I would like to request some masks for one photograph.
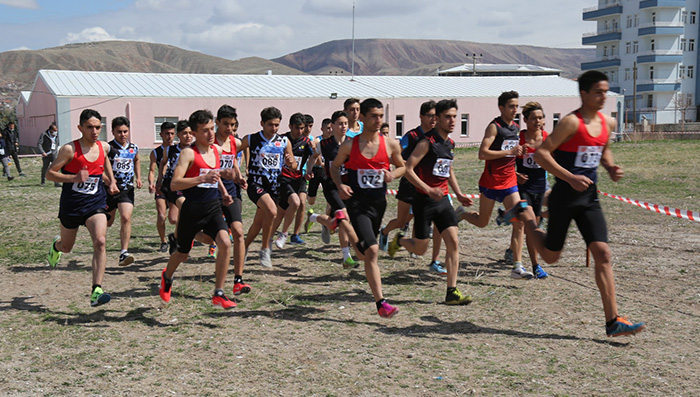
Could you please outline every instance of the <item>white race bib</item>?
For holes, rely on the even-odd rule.
[[[5,151],[4,148],[0,148],[0,155],[5,155]]]
[[[578,149],[574,166],[581,168],[597,168],[600,162],[602,155],[604,147],[602,146],[579,146]]]
[[[201,183],[197,185],[197,187],[202,188],[217,188],[218,186],[218,182],[213,182],[215,183]],[[200,169],[200,176],[204,175],[208,173],[214,169]]]
[[[537,164],[534,158],[534,152],[528,152],[524,154],[523,159],[523,166],[527,168],[536,169],[537,169],[541,168],[539,164]]]
[[[358,180],[358,184],[360,188],[369,189],[375,189],[382,188],[384,183],[384,171],[380,169],[379,170],[373,169],[361,169],[357,171]]]
[[[234,161],[236,160],[236,156],[232,154],[221,154],[220,157],[220,169],[232,169],[233,167]]]
[[[519,140],[515,139],[517,140],[505,140],[502,142],[501,149],[503,151],[508,151],[515,147],[519,144]],[[514,157],[516,156],[510,154],[505,157]]]
[[[451,159],[438,158],[435,163],[432,173],[436,176],[446,178],[450,177],[450,173],[451,165],[453,160]]]
[[[259,154],[260,166],[265,169],[269,170],[280,169],[281,165],[281,159],[282,155],[279,153],[260,152]]]
[[[86,181],[77,183],[74,182],[72,186],[72,190],[78,193],[90,195],[94,195],[98,190],[98,183],[100,183],[101,177],[91,177],[89,176]]]
[[[133,159],[127,158],[115,157],[113,163],[114,172],[115,171],[120,171],[118,172],[128,173],[132,172],[134,167],[133,163]]]
[[[297,163],[297,169],[301,169],[302,167],[302,162],[303,156],[295,156],[294,158]]]

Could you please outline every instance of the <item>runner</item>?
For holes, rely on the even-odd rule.
[[[359,239],[355,246],[359,258],[364,260],[366,276],[374,298],[379,315],[388,318],[392,317],[399,310],[386,302],[382,292],[381,276],[378,265],[378,252],[377,237],[382,218],[386,208],[386,184],[403,175],[405,169],[399,144],[394,140],[385,138],[378,132],[383,121],[384,111],[382,103],[371,97],[360,104],[360,112],[367,126],[361,134],[352,139],[344,141],[333,161],[330,169],[333,180],[338,188],[340,196],[345,201],[353,228]],[[343,163],[348,172],[345,185],[341,178],[340,167]],[[395,166],[394,171],[390,171],[390,163]]]
[[[245,242],[246,251],[257,235],[262,231],[262,244],[260,252],[260,264],[265,267],[272,267],[270,242],[273,231],[272,224],[277,214],[278,178],[284,165],[296,170],[297,163],[292,154],[292,145],[286,137],[277,134],[282,117],[281,111],[274,107],[269,107],[261,110],[261,131],[249,135],[243,139],[238,149],[240,152],[250,148],[249,162],[247,168],[248,172],[247,191],[249,199],[257,206],[255,217],[248,231]]]
[[[458,219],[463,219],[476,226],[483,228],[488,224],[496,201],[503,203],[507,210],[511,209],[520,201],[515,170],[515,157],[523,155],[526,147],[519,144],[519,126],[513,122],[518,111],[518,93],[514,91],[502,92],[498,99],[498,107],[501,115],[493,120],[487,127],[479,151],[479,159],[485,160],[485,168],[479,181],[480,198],[479,203],[479,211],[468,211],[463,207],[457,207],[457,213]],[[514,261],[510,277],[520,279],[531,279],[535,276],[523,268],[521,259],[523,250],[519,252],[514,252]]]
[[[399,228],[407,228],[412,217],[411,208],[416,191],[414,187],[404,175],[399,182],[399,188],[396,197],[398,201],[397,206],[397,216],[390,221],[380,230],[379,239],[379,246],[381,251],[388,251],[389,241],[388,233],[393,230]],[[420,116],[421,124],[417,127],[409,131],[401,137],[402,157],[406,162],[418,142],[423,139],[425,132],[432,130],[436,124],[435,101],[431,100],[422,104],[420,108]],[[440,263],[439,257],[442,238],[435,227],[433,233],[433,245],[431,262],[428,266],[430,271],[442,275],[448,274],[446,270]]]
[[[190,146],[194,139],[194,136],[187,120],[181,120],[176,123],[176,128],[179,144],[167,147],[161,163],[156,189],[161,191],[166,198],[168,205],[168,219],[170,224],[176,225],[174,233],[168,234],[169,252],[171,256],[176,251],[177,235],[178,228],[177,224],[179,217],[181,207],[185,200],[183,193],[177,190],[172,190],[170,186],[174,170],[178,162],[181,151]]]
[[[342,266],[346,269],[357,268],[360,264],[353,259],[350,253],[350,243],[357,243],[357,237],[351,225],[347,220],[349,219],[345,204],[340,197],[337,186],[331,178],[330,167],[337,154],[341,144],[345,141],[348,122],[347,114],[343,111],[335,111],[331,117],[332,135],[322,140],[319,146],[325,161],[325,177],[322,182],[324,196],[327,202],[327,213],[333,215],[317,214],[308,214],[306,230],[311,222],[319,222],[323,227],[321,236],[324,243],[330,243],[330,230],[338,230],[339,242],[343,256]],[[339,165],[341,178],[346,178],[347,172],[343,164]]]
[[[304,163],[301,172],[306,176],[308,164],[313,164],[314,166],[309,172],[310,176],[304,178],[299,194],[300,201],[300,205],[296,212],[296,216],[294,222],[294,232],[290,239],[290,243],[295,244],[304,244],[304,242],[299,236],[304,219],[304,215],[306,212],[306,205],[308,198],[308,190],[310,182],[313,180],[314,176],[313,172],[320,156],[320,153],[315,156],[313,162],[310,160]],[[317,143],[311,133],[314,123],[314,118],[308,114],[304,115],[305,128],[302,135],[310,140],[312,147],[315,153],[317,147]],[[317,191],[313,193],[316,195]]]
[[[396,235],[389,248],[389,253],[392,257],[402,245],[410,252],[421,255],[427,250],[430,236],[431,224],[434,223],[446,246],[447,289],[445,303],[449,305],[464,305],[472,302],[471,296],[462,294],[456,286],[459,269],[459,257],[458,222],[449,197],[449,186],[453,190],[459,202],[468,206],[472,204],[472,200],[462,193],[452,168],[455,144],[449,136],[454,130],[457,118],[457,100],[442,100],[433,108],[437,115],[437,124],[435,128],[427,132],[422,140],[417,143],[406,164],[406,177],[416,188],[413,201],[415,238],[406,238],[401,231]]]
[[[216,144],[223,148],[220,157],[220,165],[222,176],[226,171],[231,172],[230,180],[222,179],[224,185],[233,202],[229,205],[224,205],[222,200],[222,209],[231,234],[231,238],[233,245],[234,281],[233,294],[238,295],[251,292],[251,287],[243,281],[242,276],[245,258],[245,243],[243,234],[241,189],[247,188],[247,182],[242,178],[237,159],[238,143],[234,135],[238,122],[238,117],[235,109],[228,105],[223,105],[217,110],[216,123]]]
[[[545,116],[541,105],[537,102],[529,102],[521,110],[528,129],[520,131],[520,139],[519,143],[527,148],[523,156],[516,157],[516,172],[518,180],[518,190],[522,198],[532,207],[539,225],[541,218],[541,213],[544,195],[547,190],[547,172],[540,167],[534,159],[535,151],[549,135],[543,130]],[[522,222],[516,222],[512,224],[511,248],[512,252],[522,251],[524,238],[524,228]],[[543,279],[549,276],[538,262],[538,251],[528,239],[527,246],[528,252],[532,263],[533,273],[538,279]]]
[[[160,146],[156,148],[150,153],[149,158],[150,163],[149,168],[148,180],[149,186],[149,193],[154,194],[157,213],[157,229],[160,241],[159,252],[168,252],[168,244],[166,241],[166,223],[168,206],[166,196],[158,189],[156,189],[156,183],[161,172],[161,162],[167,149],[173,144],[175,133],[175,124],[167,121],[161,124],[160,134],[162,142]]]
[[[292,153],[298,165],[298,169],[291,169],[286,166],[282,168],[282,172],[278,179],[279,185],[279,193],[277,215],[274,221],[272,229],[276,230],[282,223],[282,228],[274,244],[279,248],[283,248],[288,238],[287,232],[296,215],[297,209],[302,208],[305,198],[306,180],[311,178],[311,166],[306,172],[302,171],[307,163],[314,164],[318,156],[310,139],[303,134],[306,127],[304,114],[296,113],[290,117],[289,125],[290,131],[283,135],[290,142],[292,149]],[[299,236],[295,225],[295,231],[290,240],[290,244],[305,244]],[[301,223],[297,227],[301,229]]]
[[[207,110],[198,110],[190,115],[188,122],[196,139],[193,145],[182,150],[172,176],[171,189],[182,191],[186,198],[182,206],[177,227],[177,251],[170,256],[167,266],[162,273],[159,293],[162,300],[167,303],[171,300],[173,276],[178,266],[188,258],[196,234],[201,231],[216,241],[219,251],[216,261],[215,286],[212,302],[214,306],[226,309],[236,307],[236,303],[228,299],[223,290],[231,256],[231,244],[228,233],[228,227],[222,215],[222,197],[224,205],[231,205],[233,200],[220,181],[220,157],[221,149],[215,142],[214,116]]]
[[[109,145],[98,140],[101,127],[101,116],[96,110],[84,109],[80,115],[78,128],[82,137],[61,147],[55,160],[47,172],[46,179],[63,184],[59,206],[59,218],[61,222],[60,237],[56,237],[51,245],[47,259],[50,267],[56,267],[63,252],[70,253],[75,243],[79,226],[84,225],[89,231],[93,245],[92,268],[92,283],[90,303],[93,307],[108,303],[112,297],[102,289],[106,262],[106,248],[105,244],[107,228],[106,199],[107,193],[102,182],[103,176],[109,183],[109,193],[116,194],[119,190],[113,175],[111,165],[107,158]]]
[[[307,202],[312,207],[315,203],[319,187],[326,174],[325,175],[324,159],[322,155],[319,155],[313,166],[313,177],[308,183],[308,191]],[[331,127],[332,121],[330,118],[324,118],[321,124],[321,136],[313,137],[312,141],[317,152],[320,153],[320,141],[332,135]],[[306,212],[309,214],[313,214],[313,209],[311,208]],[[305,230],[305,234],[310,231]]]
[[[528,241],[533,243],[546,263],[555,263],[560,257],[571,220],[575,220],[586,244],[593,256],[595,264],[595,278],[602,300],[606,323],[606,334],[611,337],[636,334],[644,329],[644,323],[632,323],[624,317],[618,315],[616,300],[615,284],[607,235],[607,227],[597,195],[597,168],[601,163],[613,181],[617,181],[625,175],[620,166],[616,165],[609,146],[611,131],[616,131],[616,121],[599,112],[604,106],[609,85],[607,76],[599,71],[587,71],[578,78],[579,90],[582,101],[581,108],[563,118],[535,154],[535,161],[557,178],[549,199],[549,219],[546,233],[537,227],[534,211],[523,202],[516,207],[518,212],[525,207],[518,217],[523,221]],[[511,214],[506,214],[506,221],[512,220]]]
[[[348,130],[346,134],[348,138],[352,138],[362,133],[363,131],[363,121],[358,120],[360,113],[360,100],[356,98],[349,98],[345,100],[343,109],[347,115],[349,123],[348,126]]]
[[[134,262],[134,258],[128,253],[128,249],[131,235],[131,222],[134,206],[134,181],[137,189],[142,188],[140,162],[138,155],[139,147],[130,141],[130,121],[125,117],[121,116],[112,119],[112,132],[114,139],[109,142],[109,148],[108,157],[112,167],[119,191],[116,195],[107,194],[108,228],[114,223],[117,208],[120,214],[120,235],[121,249],[118,262],[118,266],[128,266]]]

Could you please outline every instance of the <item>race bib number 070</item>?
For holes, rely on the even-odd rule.
[[[524,167],[533,169],[537,169],[541,168],[539,164],[535,162],[534,156],[534,152],[529,152],[524,154],[523,159],[523,165]]]
[[[235,159],[235,155],[229,154],[221,154],[220,157],[220,168],[223,169],[232,169]]]
[[[602,155],[604,147],[602,146],[579,146],[578,149],[575,162],[575,166],[581,168],[597,168],[600,162]]]

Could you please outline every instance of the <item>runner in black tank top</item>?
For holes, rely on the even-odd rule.
[[[161,126],[160,136],[163,143],[153,150],[149,156],[149,172],[148,177],[149,189],[149,193],[154,194],[155,203],[157,212],[157,220],[156,224],[157,230],[160,240],[159,252],[167,252],[168,248],[168,244],[166,240],[166,223],[168,207],[166,197],[160,190],[156,188],[156,183],[161,172],[161,163],[167,148],[171,146],[173,142],[175,134],[175,125],[170,122],[164,122]]]

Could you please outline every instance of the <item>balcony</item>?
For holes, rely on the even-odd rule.
[[[667,79],[658,78],[660,79],[637,80],[637,93],[646,92],[670,92],[679,91],[681,87],[681,79]]]
[[[601,31],[584,33],[583,35],[582,42],[583,45],[590,45],[604,42],[613,41],[617,41],[621,40],[621,29],[619,28]]]
[[[679,50],[656,50],[654,51],[649,51],[638,54],[637,61],[639,63],[681,63],[683,58],[683,52]]]
[[[642,0],[639,6],[640,10],[650,8],[680,8],[686,6],[686,0]]]
[[[585,71],[586,70],[597,70],[614,67],[619,67],[621,64],[620,58],[618,54],[610,56],[604,56],[600,59],[595,61],[589,62],[585,62],[581,63],[581,69]]]
[[[622,1],[614,1],[608,4],[585,8],[583,10],[583,21],[590,21],[595,20],[599,18],[622,13]]]
[[[662,22],[658,21],[643,24],[639,26],[638,33],[639,36],[652,35],[672,35],[677,36],[683,34],[685,29],[685,25],[681,22],[668,22],[666,21]]]

